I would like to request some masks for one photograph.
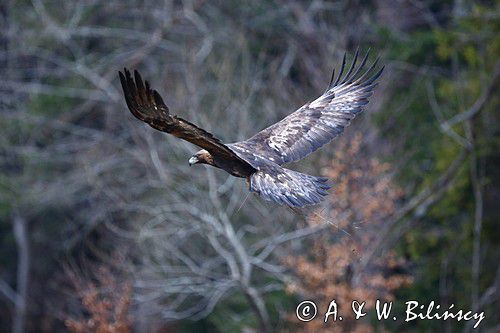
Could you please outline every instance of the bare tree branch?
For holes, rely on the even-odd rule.
[[[16,214],[13,218],[13,228],[17,246],[18,252],[17,286],[17,295],[15,305],[15,314],[13,320],[13,333],[22,333],[25,331],[28,299],[29,295],[28,293],[29,275],[31,262],[30,261],[30,249],[27,228],[27,224],[25,219],[19,215]]]

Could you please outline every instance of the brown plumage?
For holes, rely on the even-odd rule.
[[[368,52],[357,68],[358,50],[347,73],[342,77],[345,68],[346,56],[344,56],[340,72],[336,79],[334,73],[326,92],[315,100],[306,104],[280,121],[263,130],[247,140],[230,144],[225,144],[211,134],[191,123],[170,113],[157,91],[150,88],[148,82],[144,83],[139,73],[134,70],[134,80],[127,68],[119,75],[128,108],[134,116],[154,128],[190,142],[203,148],[189,159],[189,164],[206,164],[223,169],[234,176],[247,179],[251,190],[267,200],[292,206],[302,206],[319,203],[326,194],[330,186],[326,184],[327,179],[304,174],[284,168],[280,165],[301,159],[338,136],[356,115],[363,110],[383,69],[375,71],[377,61],[367,70],[363,72],[368,56]]]
[[[128,108],[135,117],[156,129],[165,132],[192,143],[204,149],[195,155],[199,159],[194,163],[205,163],[225,170],[235,176],[240,177],[248,177],[251,173],[255,171],[251,166],[220,141],[211,134],[191,123],[179,117],[170,115],[169,109],[164,103],[161,97],[157,91],[150,88],[147,80],[144,84],[140,75],[137,71],[134,71],[135,83],[128,70],[124,68],[124,74],[119,73],[120,79]]]

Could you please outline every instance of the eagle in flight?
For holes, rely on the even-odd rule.
[[[317,204],[328,194],[327,178],[313,176],[284,168],[284,164],[302,159],[342,133],[344,129],[357,114],[363,111],[384,68],[377,69],[378,59],[365,71],[368,52],[357,67],[358,53],[357,50],[351,64],[344,76],[346,56],[345,53],[339,73],[336,77],[334,69],[327,89],[320,97],[306,104],[280,121],[268,127],[246,140],[229,144],[225,144],[208,132],[187,121],[171,113],[158,92],[151,89],[147,81],[143,82],[139,73],[134,70],[134,79],[126,68],[119,75],[127,106],[135,117],[160,131],[165,132],[192,143],[202,148],[189,159],[189,165],[198,164],[207,164],[224,170],[234,176],[247,179],[250,191],[255,192],[266,200],[295,207]]]

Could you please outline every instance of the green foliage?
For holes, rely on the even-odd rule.
[[[241,294],[238,294],[230,299],[218,305],[213,313],[208,318],[209,322],[216,327],[218,332],[225,333],[233,332],[241,330],[244,327],[258,327],[258,323],[255,317],[249,308],[247,299]]]
[[[48,93],[22,92],[19,102],[0,116],[0,276],[15,287],[16,245],[10,220],[14,210],[21,210],[28,221],[33,248],[32,299],[39,309],[46,308],[45,298],[58,287],[46,288],[60,269],[60,256],[78,260],[105,238],[105,249],[130,246],[131,238],[120,239],[106,228],[126,227],[130,219],[133,232],[139,222],[167,223],[168,219],[152,222],[151,211],[171,192],[179,191],[178,203],[190,202],[198,190],[206,197],[208,183],[198,183],[196,188],[186,190],[186,182],[205,173],[165,168],[167,182],[158,179],[149,162],[158,147],[159,160],[173,166],[184,165],[185,146],[173,144],[178,140],[153,133],[151,144],[135,132],[140,126],[127,127],[128,118],[123,117],[122,101],[95,102],[69,96],[68,91],[103,91],[98,78],[85,76],[77,70],[89,68],[117,88],[116,70],[124,65],[143,68],[158,82],[168,75],[168,87],[159,87],[173,107],[197,103],[200,110],[181,110],[187,118],[198,117],[229,141],[237,138],[237,121],[249,135],[260,126],[272,123],[317,93],[319,85],[327,83],[328,75],[319,79],[317,73],[327,73],[342,50],[371,47],[374,53],[383,52],[383,60],[393,81],[381,83],[380,95],[388,97],[373,118],[380,135],[389,145],[388,158],[396,168],[397,178],[409,198],[435,183],[465,148],[441,129],[439,116],[446,120],[467,111],[483,93],[500,58],[500,3],[492,1],[465,2],[464,15],[453,14],[453,6],[460,1],[423,1],[417,14],[434,18],[409,27],[398,27],[398,20],[385,21],[374,14],[384,2],[314,2],[256,1],[244,2],[232,0],[223,2],[177,2],[172,9],[150,2],[97,2],[76,8],[76,3],[42,1],[52,21],[48,27],[43,14],[32,8],[38,2],[18,1],[8,10],[7,21],[14,23],[1,38],[10,39],[28,55],[9,69],[18,72],[5,83],[22,82],[51,88]],[[421,302],[440,299],[467,308],[471,308],[471,293],[475,282],[471,274],[475,205],[471,174],[473,170],[469,153],[444,196],[417,218],[412,215],[404,223],[411,223],[397,247],[408,259],[415,283],[398,293],[397,300],[417,299]],[[462,121],[450,129],[467,140],[471,131],[483,189],[484,209],[479,290],[483,293],[494,281],[499,258],[498,195],[500,136],[500,97],[495,90],[490,99],[466,127]],[[209,317],[194,323],[185,320],[178,325],[180,331],[237,332],[247,327],[258,328],[258,322],[246,297],[239,293],[219,303]],[[282,326],[283,313],[293,312],[294,296],[278,290],[265,294],[265,302],[274,327]],[[439,331],[445,326],[439,321],[415,321],[408,330]],[[234,222],[236,228],[254,223],[255,212],[248,214],[242,208]],[[186,6],[187,10],[161,28],[158,24],[175,6]],[[273,208],[272,223],[279,223],[282,211]],[[202,240],[190,236],[193,247],[202,251]],[[73,33],[59,35],[55,32],[59,26]],[[483,308],[492,315],[498,302]],[[209,54],[194,61],[206,45]],[[153,175],[140,185],[133,185],[145,175]],[[73,239],[81,240],[83,250],[74,247]],[[80,116],[77,111],[86,102],[87,112]],[[453,323],[452,331],[463,329],[462,323]],[[30,82],[38,69],[41,73],[38,81]],[[244,241],[255,241],[258,236],[248,235]],[[161,43],[151,37],[160,31]],[[252,109],[242,117],[240,108]],[[263,279],[257,270],[252,278]],[[89,172],[89,163],[99,171]],[[189,94],[178,94],[179,90],[189,90]],[[54,315],[37,314],[38,319]],[[50,204],[43,200],[51,194]],[[15,109],[20,117],[11,117]],[[139,56],[129,57],[138,50]]]
[[[491,16],[497,8],[489,6],[476,6],[470,15],[450,20],[440,27],[412,33],[403,40],[392,40],[388,54],[399,60],[430,68],[412,79],[406,78],[401,86],[396,89],[394,98],[389,102],[385,112],[381,113],[376,120],[384,135],[396,144],[399,156],[405,156],[406,164],[398,171],[401,184],[416,193],[433,184],[443,174],[464,148],[440,129],[437,116],[429,101],[430,96],[426,85],[431,85],[442,116],[446,120],[469,109],[484,91],[499,58],[500,29],[498,16]],[[446,298],[447,302],[458,304],[466,308],[471,308],[471,292],[474,282],[470,271],[475,207],[471,179],[470,155],[454,178],[452,185],[445,194],[406,234],[401,248],[417,265],[415,282],[407,291],[401,291],[398,298],[405,299],[436,300],[443,299],[443,295],[439,294],[438,287],[445,278],[448,284]],[[498,96],[493,96],[469,125],[474,137],[474,146],[480,168],[497,160],[494,150],[498,145]],[[489,236],[495,222],[487,217],[483,222],[482,247],[498,248],[498,242]],[[489,167],[481,169],[491,189],[499,184],[493,180],[497,172]],[[495,277],[495,270],[482,269],[481,285],[484,289]],[[421,321],[413,325],[420,330],[437,329],[441,324],[430,321]],[[499,257],[490,251],[482,251],[482,264],[494,263]],[[453,126],[452,130],[467,139],[466,126],[463,122]],[[491,198],[484,201],[483,208],[486,213],[496,205]],[[492,307],[485,307],[486,312],[491,311]],[[404,111],[399,110],[404,104]],[[391,121],[393,126],[386,126]]]

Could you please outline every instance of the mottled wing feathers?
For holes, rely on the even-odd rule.
[[[156,129],[166,132],[197,145],[209,151],[212,155],[224,158],[221,162],[235,159],[254,169],[250,176],[250,190],[259,194],[262,198],[281,204],[299,207],[319,203],[328,193],[329,186],[326,178],[316,177],[284,168],[280,165],[301,159],[338,136],[356,115],[362,111],[372,93],[383,68],[376,70],[377,60],[365,71],[368,52],[360,65],[356,66],[359,54],[357,50],[353,60],[344,75],[346,56],[344,56],[339,74],[333,73],[327,89],[321,96],[297,110],[280,121],[258,133],[248,140],[226,145],[204,130],[176,116],[170,115],[169,110],[158,93],[150,88],[147,81],[143,83],[141,76],[135,70],[133,79],[129,71],[125,69],[124,73],[119,74],[128,107],[134,116]]]
[[[233,144],[242,148],[254,150],[262,156],[280,165],[286,163],[296,161],[303,158],[338,136],[356,115],[363,110],[376,85],[377,78],[381,75],[383,68],[376,70],[377,60],[369,69],[365,70],[368,53],[357,68],[358,50],[350,66],[344,76],[346,57],[344,57],[340,71],[336,79],[334,73],[325,93],[312,102],[308,103],[282,120],[256,134],[252,138]]]
[[[256,172],[250,178],[250,190],[257,193],[266,200],[297,207],[316,204],[322,201],[323,197],[327,195],[327,190],[331,187],[326,183],[328,178],[316,177],[284,168],[276,164],[272,163],[267,165]]]
[[[143,82],[142,78],[138,72],[134,70],[134,80],[128,70],[124,68],[124,73],[118,72],[128,108],[135,117],[156,129],[173,135],[179,138],[183,139],[209,151],[211,154],[236,159],[243,161],[218,139],[208,132],[185,120],[174,115],[170,115],[168,107],[164,103],[161,97],[157,91],[151,89],[147,81]]]

